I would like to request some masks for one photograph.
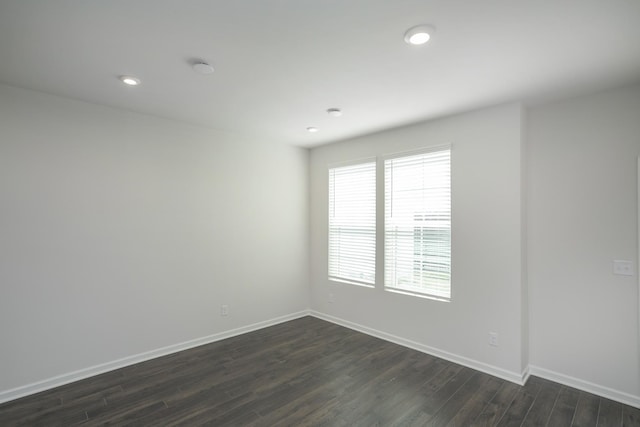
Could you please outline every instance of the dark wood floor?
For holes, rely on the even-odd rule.
[[[32,426],[111,425],[164,426],[175,425],[254,426],[496,426],[640,426],[640,410],[532,376],[525,386],[519,386],[486,374],[310,317],[300,319],[125,368],[0,405],[0,426],[28,425]]]

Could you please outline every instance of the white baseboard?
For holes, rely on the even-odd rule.
[[[525,383],[529,375],[528,368],[520,373],[507,370],[481,362],[451,353],[394,335],[371,328],[339,318],[323,313],[317,311],[311,310],[310,315],[360,332],[428,354],[480,371],[506,380],[521,385]]]
[[[529,368],[530,374],[571,387],[593,394],[613,400],[633,407],[640,408],[640,396],[636,396],[583,380],[536,366],[530,365]]]
[[[310,310],[304,310],[299,312],[248,325],[238,328],[168,346],[101,364],[71,372],[33,383],[0,392],[0,404],[6,402],[90,377],[163,356],[196,347],[225,339],[310,315]]]
[[[522,374],[522,385],[526,384],[531,374],[530,373],[530,367],[527,365],[523,371]]]

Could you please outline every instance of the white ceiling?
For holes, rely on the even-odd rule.
[[[506,101],[537,102],[640,80],[640,0],[141,0],[0,0],[0,82],[116,107],[303,146],[313,146],[387,128]],[[404,43],[403,35],[408,28],[425,22],[438,29],[431,43],[418,48]],[[213,75],[199,75],[189,65],[198,58],[209,62],[217,69]],[[143,81],[138,88],[125,87],[116,77],[123,74],[135,75]],[[327,116],[326,108],[340,107],[345,113],[340,119]],[[321,131],[311,135],[304,129],[316,125]]]

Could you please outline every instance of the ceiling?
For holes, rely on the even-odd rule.
[[[640,0],[169,0],[0,0],[0,82],[12,85],[243,134],[303,146],[313,146],[444,115],[509,101],[538,102],[638,81],[640,77]],[[429,24],[437,28],[432,40],[421,48],[404,43],[405,30],[419,24]],[[199,59],[210,63],[216,70],[210,75],[197,74],[190,65]],[[139,77],[143,83],[137,87],[126,87],[117,78],[125,73]],[[341,118],[330,117],[325,110],[334,107],[344,110]],[[318,133],[307,133],[308,125],[320,128]]]

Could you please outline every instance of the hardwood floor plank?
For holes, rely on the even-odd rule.
[[[133,423],[138,419],[148,414],[153,413],[162,408],[166,408],[165,402],[154,400],[135,401],[129,404],[120,406],[116,409],[103,409],[99,411],[87,411],[88,419],[81,425],[90,426],[104,425],[106,423],[123,425],[129,423]]]
[[[377,418],[376,408],[385,402],[390,395],[389,393],[395,386],[394,381],[403,377],[402,372],[407,369],[411,362],[411,353],[385,346],[383,358],[389,360],[388,364],[380,363],[380,357],[376,357],[377,361],[368,369],[360,369],[348,372],[353,381],[345,389],[345,400],[339,409],[341,413],[335,417],[356,422],[364,417],[371,418]]]
[[[594,395],[586,392],[580,392],[572,425],[574,427],[595,427],[597,424],[600,401],[600,397]]]
[[[527,382],[527,384],[518,390],[509,406],[502,417],[496,426],[503,427],[520,426],[524,421],[540,390],[543,380],[532,376]]]
[[[623,427],[640,427],[640,409],[624,405],[623,410]]]
[[[421,367],[418,373],[413,371],[413,368],[406,369],[391,382],[386,385],[385,395],[381,400],[380,404],[376,405],[373,409],[378,418],[383,425],[391,425],[393,422],[409,412],[414,408],[418,407],[422,400],[424,395],[422,391],[427,383],[446,368],[451,363],[435,359],[429,364]]]
[[[475,420],[504,384],[506,381],[485,374],[481,374],[485,377],[479,389],[471,397],[467,399],[466,403],[459,409],[455,415],[446,425],[450,427],[463,426],[469,426]]]
[[[515,395],[520,388],[518,385],[505,381],[495,395],[474,420],[470,422],[470,426],[475,427],[488,427],[496,425],[506,412]]]
[[[546,426],[559,394],[561,387],[555,383],[548,382],[541,385],[540,390],[535,399],[522,424],[522,427],[529,427]]]
[[[404,414],[399,416],[392,424],[394,426],[402,426],[414,424],[423,419],[426,423],[431,416],[427,414],[423,414],[422,407],[426,400],[432,397],[437,393],[457,375],[462,371],[463,367],[449,362],[444,361],[444,369],[440,370],[437,374],[425,383],[415,395],[411,402],[410,408]]]
[[[295,398],[288,401],[279,402],[276,409],[270,411],[264,414],[258,412],[264,422],[268,425],[275,425],[279,423],[286,425],[302,425],[309,416],[309,415],[324,405],[328,401],[339,399],[342,390],[352,379],[347,376],[342,376],[329,381],[319,378],[313,378],[318,381],[310,388],[305,384],[301,387]]]
[[[426,422],[430,421],[458,390],[477,373],[469,368],[463,367],[456,376],[455,376],[432,395],[426,398],[419,408],[418,416],[414,419],[410,425],[426,425]]]
[[[366,402],[354,405],[357,409],[350,411],[349,418],[354,421],[363,416],[383,425],[388,425],[411,410],[420,402],[421,390],[426,382],[443,370],[447,363],[443,361],[439,361],[434,358],[421,359],[419,352],[407,352],[407,357],[395,363],[394,369],[387,371],[368,385],[370,391],[364,395]]]
[[[524,419],[535,399],[535,397],[526,393],[518,392],[509,407],[497,425],[500,427],[510,427],[521,426]]]
[[[479,397],[478,394],[485,385],[490,376],[477,372],[473,372],[472,376],[456,391],[452,394],[444,404],[431,419],[427,425],[432,426],[448,425],[464,406],[475,397]],[[496,391],[493,389],[492,394]]]
[[[0,405],[0,425],[10,425],[19,423],[22,420],[34,414],[48,412],[53,413],[62,406],[62,402],[59,396],[54,393],[47,391],[30,396]]]
[[[639,410],[533,376],[525,386],[520,386],[462,366],[311,317],[306,317],[130,366],[0,405],[0,426],[68,426],[127,425],[160,427],[181,425],[248,426],[329,426],[333,427],[376,426],[503,426],[517,425],[584,426],[639,426]]]
[[[76,382],[62,386],[55,389],[55,395],[59,396],[63,404],[68,404],[73,402],[78,399],[83,399],[87,396],[97,393],[106,393],[106,395],[110,395],[118,390],[122,391],[121,383],[126,377],[122,371],[117,370]]]
[[[98,410],[106,407],[106,397],[121,393],[123,389],[119,386],[108,389],[99,391],[82,396],[78,393],[74,399],[65,404],[51,408],[48,410],[38,411],[22,418],[21,421],[29,425],[47,424],[48,420],[53,416],[58,420],[64,423],[71,424],[78,423],[89,418],[85,412],[90,411]]]
[[[547,425],[549,427],[562,427],[571,426],[572,422],[573,421],[580,392],[574,389],[564,386],[562,386],[554,407],[549,418]]]
[[[605,398],[600,398],[600,403],[599,408],[597,425],[598,427],[613,426],[618,427],[622,425],[622,404],[610,400]]]

